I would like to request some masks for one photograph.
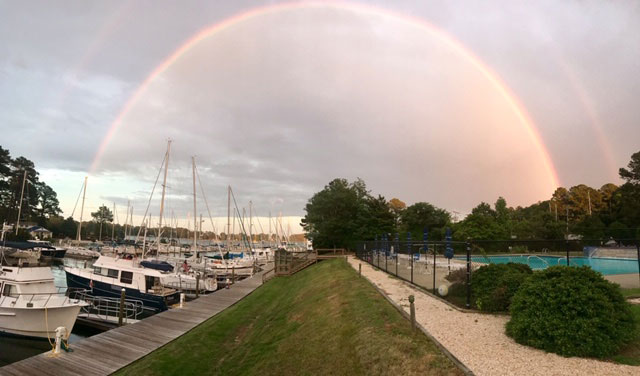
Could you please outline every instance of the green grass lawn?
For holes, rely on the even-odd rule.
[[[630,288],[624,289],[626,288],[621,288],[621,289],[623,296],[628,297],[640,297],[640,288]]]
[[[405,375],[462,375],[461,371],[422,333],[413,334],[409,323],[366,280],[362,278],[342,259],[321,262],[290,277],[275,278],[238,303],[179,338],[118,372],[119,375],[211,375],[215,374],[234,375],[374,375],[378,374]]]

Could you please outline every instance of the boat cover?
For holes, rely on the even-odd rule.
[[[163,271],[173,271],[174,267],[172,265],[165,261],[157,260],[146,260],[140,262],[140,265],[146,268],[158,270]]]

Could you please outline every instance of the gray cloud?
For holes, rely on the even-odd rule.
[[[546,198],[550,188],[538,152],[506,102],[476,70],[436,38],[395,18],[365,16],[345,10],[314,8],[263,16],[234,26],[199,44],[152,83],[128,115],[105,153],[92,188],[94,206],[103,200],[124,205],[129,197],[137,208],[144,207],[168,138],[174,138],[168,200],[185,214],[190,208],[191,181],[190,156],[194,154],[215,215],[226,215],[226,184],[232,184],[242,207],[251,199],[265,214],[269,209],[299,216],[308,197],[334,177],[363,178],[374,192],[412,202],[424,200],[464,213],[481,200],[492,201],[501,194],[512,204],[526,204]],[[452,34],[497,72],[533,118],[565,186],[584,182],[596,186],[615,179],[615,167],[623,166],[638,148],[639,131],[635,102],[640,92],[640,14],[636,3],[583,1],[522,3],[506,2],[404,2],[394,3],[394,10],[421,18]],[[137,86],[158,63],[197,30],[253,6],[244,2],[203,2],[188,8],[173,2],[46,3],[2,3],[0,12],[0,109],[1,146],[33,159],[39,168],[85,172],[108,128]],[[609,162],[604,144],[612,150]],[[76,188],[64,197],[76,197]],[[152,212],[160,210],[154,200]],[[598,140],[600,131],[608,139]]]

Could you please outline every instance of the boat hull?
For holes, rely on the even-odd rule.
[[[86,290],[90,295],[117,298],[121,298],[121,286],[117,286],[95,280],[91,281],[90,279],[71,273],[67,269],[66,272],[67,287],[71,288],[76,288]],[[126,299],[133,299],[143,301],[144,309],[149,313],[155,313],[167,310],[169,305],[174,304],[179,302],[179,292],[165,296],[162,296],[144,293],[136,289],[125,287],[125,291]]]
[[[3,333],[20,336],[42,338],[55,338],[55,329],[59,327],[64,327],[71,333],[81,307],[80,305],[74,305],[72,306],[54,307],[45,309],[41,308],[22,308],[0,307],[0,333]]]
[[[66,249],[54,249],[56,250],[48,249],[43,249],[39,252],[41,252],[41,256],[51,258],[55,258],[60,259],[64,258],[67,251]]]

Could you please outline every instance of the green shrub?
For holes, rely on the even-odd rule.
[[[628,303],[624,300],[618,285],[611,283],[587,266],[579,267],[554,266],[535,273],[524,282],[513,298],[510,309],[511,319],[506,326],[507,334],[520,343],[566,356],[606,357],[618,351],[622,345],[633,339],[636,324]]]
[[[476,305],[480,310],[489,312],[508,311],[512,298],[522,283],[533,272],[528,265],[515,263],[508,263],[506,264],[491,264],[484,266],[473,272],[471,280],[472,292]]]

